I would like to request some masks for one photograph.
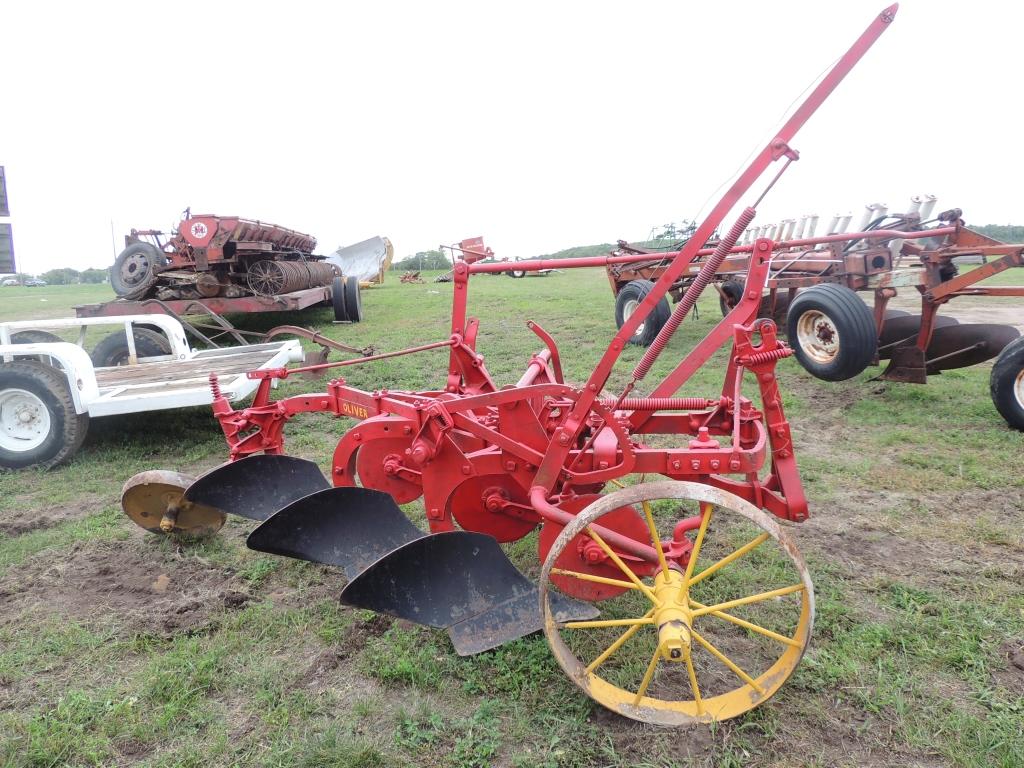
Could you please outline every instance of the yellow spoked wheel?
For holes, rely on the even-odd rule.
[[[792,673],[808,645],[814,617],[813,586],[801,555],[776,520],[736,495],[705,485],[690,482],[660,481],[627,487],[600,498],[581,512],[556,540],[542,568],[540,588],[545,634],[561,667],[591,698],[621,715],[666,726],[725,720],[747,712],[770,698]],[[551,598],[560,591],[555,580],[604,578],[556,566],[559,556],[579,533],[593,541],[621,573],[622,594],[601,603],[602,615],[598,620],[558,622],[551,608]],[[643,510],[656,560],[649,563],[614,550],[600,535],[602,517],[628,504]],[[689,560],[679,555],[689,549]]]

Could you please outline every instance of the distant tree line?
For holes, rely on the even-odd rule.
[[[89,284],[105,283],[108,279],[108,270],[91,268],[80,271],[69,268],[57,268],[42,273],[37,277],[52,285]],[[33,279],[33,275],[26,273],[18,273],[13,277],[23,284],[26,280]]]
[[[1000,241],[1008,243],[1019,243],[1024,242],[1024,225],[997,225],[993,224],[981,225],[967,224],[970,228],[982,234]]]
[[[392,264],[392,269],[405,271],[410,270],[449,270],[452,266],[451,260],[441,251],[436,249],[416,253]]]

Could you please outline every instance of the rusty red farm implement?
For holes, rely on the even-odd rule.
[[[1013,325],[990,323],[960,324],[954,317],[938,314],[943,305],[959,297],[1024,297],[1024,286],[986,285],[985,279],[1011,268],[1024,267],[1024,245],[1002,243],[966,227],[959,209],[949,209],[928,220],[934,199],[912,201],[906,213],[891,213],[877,204],[868,207],[859,231],[845,232],[851,216],[833,218],[822,236],[815,237],[816,215],[748,229],[720,266],[715,281],[726,314],[748,287],[749,259],[757,239],[764,235],[773,239],[773,255],[759,315],[772,318],[783,327],[801,365],[817,378],[830,381],[850,379],[881,360],[891,361],[879,379],[925,384],[927,376],[1000,357],[990,378],[993,403],[1011,426],[1024,430],[1024,348]],[[606,260],[606,271],[616,299],[616,319],[620,327],[672,262],[677,252],[657,252],[624,243]],[[644,346],[654,340],[671,313],[666,299],[661,301],[629,341]],[[699,250],[700,258],[673,283],[668,293],[679,302],[713,248]],[[913,293],[919,299],[920,315],[886,308],[900,290]],[[960,274],[958,261],[973,258],[983,263]],[[854,292],[872,293],[874,303],[869,307]]]
[[[467,314],[470,276],[508,269],[468,257],[454,265],[451,330],[447,339],[400,351],[325,365],[251,372],[261,383],[251,406],[237,410],[215,391],[214,411],[229,443],[231,461],[181,488],[177,475],[151,471],[128,482],[122,499],[127,514],[148,530],[202,532],[218,529],[227,512],[260,522],[246,542],[254,550],[337,566],[347,578],[341,601],[447,631],[458,653],[471,655],[542,629],[560,666],[589,696],[620,714],[661,725],[720,720],[740,715],[770,698],[790,676],[808,645],[814,616],[813,585],[802,558],[780,521],[802,522],[808,513],[775,371],[777,361],[789,355],[771,320],[756,318],[773,251],[771,238],[757,238],[749,250],[748,288],[727,315],[648,394],[637,394],[656,360],[756,214],[747,206],[700,268],[622,390],[604,390],[628,341],[738,201],[775,161],[782,166],[768,190],[798,154],[788,144],[799,129],[893,20],[896,5],[881,13],[736,180],[615,335],[587,380],[578,386],[565,381],[554,337],[534,322],[527,324],[543,344],[514,386],[497,386],[476,349],[478,322]],[[307,370],[368,364],[386,357],[446,349],[449,365],[443,382],[432,391],[361,390],[336,377],[324,392],[271,399],[271,383]],[[283,430],[290,417],[307,412],[323,412],[359,420],[337,444],[328,478],[313,462],[285,455]],[[677,394],[722,346],[730,350],[720,387],[706,394]],[[500,546],[530,537],[542,565],[522,573]],[[398,508],[422,498],[428,534]],[[558,264],[564,268],[605,266],[601,257]],[[745,394],[744,384],[756,386],[760,408]]]

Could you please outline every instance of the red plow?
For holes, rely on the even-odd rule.
[[[746,290],[724,318],[647,394],[638,394],[648,374],[755,214],[755,207],[798,154],[788,145],[794,135],[893,20],[896,5],[880,14],[730,188],[616,334],[586,382],[566,383],[554,337],[534,322],[526,323],[542,344],[514,386],[495,384],[475,346],[479,322],[467,314],[470,276],[508,269],[468,256],[454,266],[452,323],[447,339],[400,351],[329,364],[250,372],[261,384],[251,406],[237,410],[214,389],[214,411],[227,438],[231,460],[182,488],[170,473],[145,473],[127,483],[122,504],[133,519],[153,532],[209,532],[220,527],[227,512],[260,522],[246,542],[251,549],[339,567],[347,580],[340,601],[447,631],[459,654],[476,654],[542,629],[561,668],[592,698],[624,716],[665,725],[734,718],[770,698],[791,675],[809,643],[814,614],[813,586],[803,559],[780,521],[802,522],[808,513],[775,371],[776,363],[793,352],[777,339],[774,322],[757,316],[773,250],[772,239],[760,237],[751,246]],[[322,392],[271,400],[271,382],[308,371],[349,366],[436,349],[449,350],[445,380],[433,391],[359,390],[338,376]],[[359,420],[338,442],[327,478],[314,462],[285,455],[283,430],[291,416],[319,411]],[[605,389],[627,343],[683,272],[699,262],[698,273],[621,390]],[[710,255],[698,251],[732,209],[774,162],[782,166],[752,207],[746,207]],[[699,396],[678,394],[721,347],[730,350],[720,389]],[[520,571],[501,547],[534,536],[540,567]],[[422,499],[427,534],[398,507]],[[604,267],[605,256],[563,263],[564,267]]]

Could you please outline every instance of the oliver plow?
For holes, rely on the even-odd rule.
[[[230,461],[192,482],[159,470],[129,480],[122,501],[131,519],[153,532],[210,533],[231,513],[257,522],[246,543],[253,550],[339,567],[346,580],[340,601],[446,631],[457,653],[474,655],[542,629],[562,670],[590,697],[624,716],[664,725],[723,720],[746,712],[771,697],[790,676],[808,646],[814,617],[813,586],[803,559],[780,521],[800,522],[809,515],[774,366],[793,351],[777,339],[775,323],[757,316],[774,249],[769,237],[757,237],[750,246],[746,288],[723,319],[653,387],[644,382],[677,330],[754,218],[756,206],[798,155],[789,142],[894,19],[895,4],[880,14],[735,181],[621,327],[584,383],[565,382],[555,338],[534,321],[526,323],[542,345],[514,386],[498,386],[475,347],[479,323],[468,314],[470,276],[508,269],[468,253],[453,269],[453,305],[448,338],[408,349],[315,366],[252,371],[260,386],[250,407],[235,410],[213,382],[214,410],[229,445]],[[436,390],[360,390],[335,377],[323,392],[271,399],[273,380],[438,349],[448,350],[448,367]],[[358,420],[340,439],[326,476],[315,463],[285,454],[284,429],[290,418],[310,411]],[[699,261],[695,276],[622,387],[605,389],[629,340],[680,277]],[[773,163],[780,169],[709,254],[697,251]],[[721,347],[730,350],[720,386],[705,394],[678,394]],[[522,563],[525,547],[536,547],[539,565],[516,567],[503,545]],[[424,531],[399,508],[421,499]],[[606,256],[561,263],[565,267],[605,267]]]

